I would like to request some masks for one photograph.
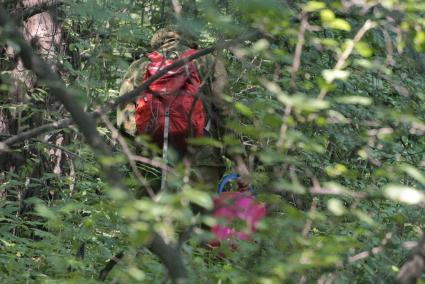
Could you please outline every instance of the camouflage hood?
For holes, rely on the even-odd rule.
[[[175,27],[171,27],[163,28],[156,32],[152,37],[150,43],[153,49],[169,49],[178,45],[183,45],[187,46],[191,48],[196,48],[196,41],[194,37],[180,31]]]

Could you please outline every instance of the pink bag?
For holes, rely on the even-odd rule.
[[[236,240],[240,240],[247,241],[251,239],[249,235],[255,233],[257,222],[265,216],[266,212],[264,204],[260,203],[255,200],[255,194],[251,186],[248,191],[223,192],[225,185],[232,180],[236,180],[240,177],[236,174],[232,173],[224,177],[220,183],[218,189],[218,196],[213,199],[214,204],[213,217],[221,220],[220,224],[213,225],[210,232],[214,234],[215,238],[209,245],[213,247],[218,247],[222,241],[230,241],[231,245]],[[240,222],[244,223],[241,230],[234,229],[235,222]]]

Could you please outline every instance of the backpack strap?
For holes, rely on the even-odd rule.
[[[161,184],[160,190],[162,191],[165,190],[166,180],[167,175],[168,155],[168,146],[169,126],[169,107],[168,103],[165,107],[164,114],[164,123],[163,144],[163,160],[165,167],[162,169]]]
[[[165,103],[164,108],[164,122],[163,145],[163,162],[166,166],[162,169],[161,184],[161,188],[160,186],[161,191],[165,190],[166,185],[167,173],[168,158],[169,138],[170,116],[169,115],[169,105]],[[172,51],[167,51],[164,57],[168,59],[174,60],[178,60],[183,55],[176,50],[170,50]],[[187,68],[189,67],[186,63],[184,66],[186,68],[186,72],[189,73]],[[188,49],[185,53],[189,51]]]

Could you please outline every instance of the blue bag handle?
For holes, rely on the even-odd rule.
[[[219,184],[217,189],[217,193],[220,194],[223,192],[224,188],[227,184],[228,183],[233,180],[237,180],[239,178],[239,174],[235,173],[231,173],[223,177]],[[248,189],[251,193],[253,195],[257,194],[250,184]]]

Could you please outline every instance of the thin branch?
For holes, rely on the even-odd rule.
[[[301,15],[301,21],[300,28],[298,33],[297,40],[293,62],[291,69],[291,87],[294,91],[296,87],[296,76],[298,71],[301,64],[301,57],[303,48],[305,41],[305,33],[308,26],[308,14],[304,12]]]
[[[171,70],[179,67],[186,64],[191,61],[209,54],[217,50],[230,47],[251,40],[258,38],[260,35],[260,33],[255,31],[246,34],[238,38],[231,40],[222,42],[218,42],[211,47],[200,50],[193,54],[185,58],[177,60],[171,64],[165,67],[150,77],[142,84],[138,87],[131,91],[119,97],[113,102],[106,106],[102,111],[109,111],[115,109],[118,105],[126,103],[131,101],[135,99],[139,96],[141,92],[146,91],[151,84]]]
[[[134,174],[139,181],[146,189],[150,197],[153,199],[155,198],[155,194],[153,190],[149,184],[139,171],[135,162],[134,156],[131,152],[127,143],[125,140],[119,132],[113,125],[109,119],[104,114],[100,116],[102,120],[111,132],[112,133],[112,137],[115,137],[121,146],[126,157]]]
[[[285,109],[285,111],[282,120],[282,124],[280,128],[279,137],[279,138],[276,144],[277,148],[279,148],[283,147],[285,140],[286,133],[288,128],[288,124],[287,121],[292,111],[292,105],[288,104]]]
[[[291,69],[291,88],[295,93],[296,87],[296,79],[297,73],[301,64],[301,60],[302,52],[305,41],[305,33],[309,25],[308,22],[308,14],[302,11],[301,16],[301,21],[300,28],[298,33],[297,40],[293,62]],[[276,144],[277,148],[283,147],[288,126],[287,120],[291,114],[292,110],[292,105],[288,104],[285,109],[284,114],[282,118],[282,123],[279,134],[279,138]]]
[[[70,114],[86,139],[87,144],[91,147],[94,153],[99,160],[104,176],[110,186],[122,191],[128,191],[128,188],[123,184],[121,175],[117,165],[110,165],[101,162],[101,157],[112,157],[112,151],[99,134],[97,130],[95,121],[91,115],[85,112],[81,105],[77,101],[73,95],[66,87],[59,77],[46,62],[36,55],[12,21],[4,9],[0,9],[0,25],[3,29],[3,35],[7,38],[13,40],[20,48],[20,56],[26,68],[33,71],[37,77],[45,82],[50,87],[48,92],[61,102]],[[159,257],[168,271],[173,281],[178,282],[179,280],[187,278],[187,271],[183,262],[180,251],[172,246],[166,243],[158,233],[152,232],[152,239],[148,245],[151,251]]]
[[[130,158],[135,161],[150,165],[154,167],[158,168],[162,170],[166,170],[171,171],[171,169],[165,165],[165,164],[160,161],[156,161],[142,156],[135,155],[131,155]]]
[[[383,247],[382,246],[378,246],[376,247],[375,247],[370,250],[361,252],[353,256],[351,256],[348,258],[348,262],[351,263],[353,263],[366,258],[372,255],[375,255],[380,253],[383,251]]]
[[[73,122],[71,118],[67,118],[52,123],[46,124],[41,126],[21,133],[11,137],[5,140],[0,142],[0,152],[8,150],[11,145],[17,144],[36,136],[55,130],[61,129],[66,127],[72,124],[72,122]]]
[[[305,224],[302,231],[302,235],[304,239],[307,239],[310,233],[312,226],[313,222],[312,218],[308,218],[308,219]],[[316,212],[317,208],[318,198],[316,197],[314,197],[312,201],[311,206],[309,212],[310,214],[314,214]]]
[[[13,16],[17,18],[22,19],[22,21],[26,21],[27,20],[33,16],[47,11],[53,9],[66,3],[66,1],[64,0],[48,0],[50,1],[45,1],[33,6],[27,8],[21,9],[12,14]]]
[[[124,251],[121,251],[109,259],[107,263],[104,268],[100,271],[98,278],[99,281],[103,282],[105,281],[107,276],[111,270],[115,267],[115,265],[119,263],[124,256]]]
[[[62,146],[50,143],[47,142],[39,139],[34,138],[30,138],[30,141],[37,142],[35,143],[40,143],[48,147],[58,149],[62,151],[68,155],[74,158],[81,158],[79,155],[72,152]],[[0,134],[0,137],[15,137],[17,136],[12,136],[9,134]],[[7,147],[7,145],[6,143],[0,142],[0,150],[1,152],[1,147]],[[8,140],[8,139],[4,141],[4,142]]]
[[[387,244],[386,242],[379,246],[373,247],[372,249],[360,252],[355,255],[349,257],[347,261],[351,264],[352,263],[365,259],[368,257],[379,254],[379,253],[383,252]],[[417,245],[417,242],[408,241],[401,243],[401,247],[408,250],[414,249]]]
[[[90,114],[96,119],[102,113],[106,113],[117,108],[117,106],[131,101],[137,98],[142,92],[147,90],[152,83],[172,69],[180,67],[188,62],[211,53],[218,49],[225,48],[236,45],[248,40],[252,40],[256,38],[260,35],[258,32],[252,32],[235,39],[216,44],[208,48],[200,50],[197,52],[186,58],[178,60],[162,69],[156,73],[138,87],[131,91],[124,94],[108,105]],[[0,152],[7,151],[8,147],[26,140],[30,138],[53,130],[67,127],[73,123],[72,119],[64,119],[55,123],[44,125],[22,133],[4,141],[0,142]]]
[[[368,31],[376,26],[376,25],[373,21],[369,20],[368,19],[356,34],[354,38],[348,42],[347,46],[343,52],[340,56],[334,68],[333,67],[333,71],[338,71],[342,70],[345,64],[349,57],[352,53],[356,44],[363,38],[367,31]],[[318,97],[319,100],[323,100],[327,94],[328,90],[326,88],[322,88]],[[332,83],[335,79],[334,79],[327,83]]]

